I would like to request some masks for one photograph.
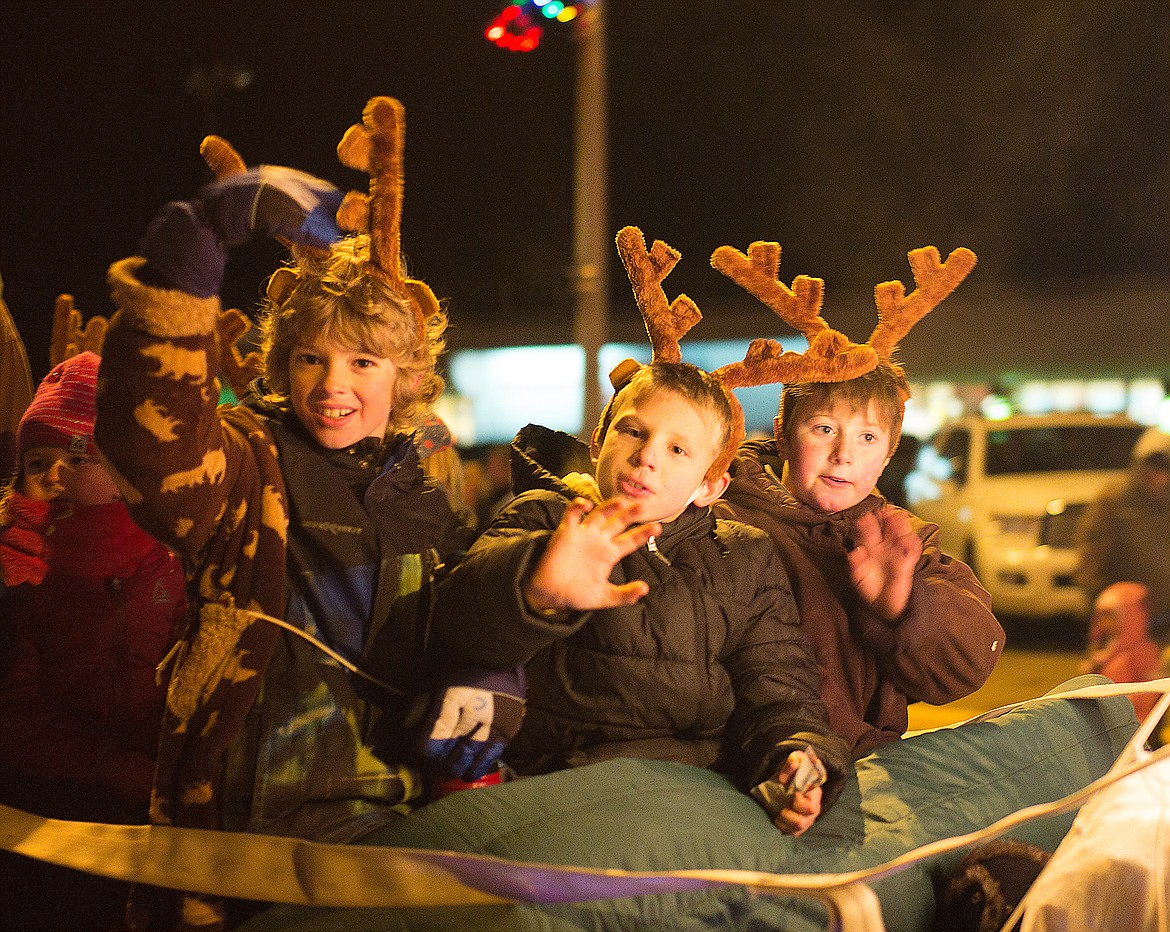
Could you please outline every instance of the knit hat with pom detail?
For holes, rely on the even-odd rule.
[[[93,437],[96,414],[96,384],[100,357],[92,352],[86,351],[67,359],[55,366],[39,385],[19,424],[16,443],[18,456],[33,447],[49,446],[66,448],[74,453],[93,454],[97,452]]]

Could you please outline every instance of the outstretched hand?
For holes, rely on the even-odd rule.
[[[855,524],[856,546],[848,555],[852,581],[860,597],[884,618],[891,621],[898,618],[905,610],[909,600],[915,567],[922,552],[922,541],[912,528],[907,513],[887,504],[877,511],[860,517]]]
[[[332,183],[295,169],[282,166],[264,165],[211,182],[200,193],[199,197],[225,246],[230,247],[245,242],[253,233],[262,233],[296,245],[323,250],[342,236],[334,217],[345,195]]]
[[[612,499],[597,505],[578,497],[571,503],[554,532],[542,556],[523,586],[523,593],[529,608],[539,612],[564,610],[587,611],[633,604],[647,594],[649,587],[645,581],[637,580],[620,585],[611,584],[609,577],[615,565],[622,559],[642,546],[663,528],[658,522],[636,525],[638,504],[621,499]]]

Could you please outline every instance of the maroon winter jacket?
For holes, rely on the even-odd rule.
[[[10,515],[25,515],[24,529],[43,532],[48,572],[40,584],[23,583],[7,589],[0,599],[0,616],[14,643],[9,670],[0,688],[0,767],[12,772],[106,789],[125,801],[145,803],[149,798],[165,692],[156,681],[156,668],[174,642],[177,627],[185,606],[185,582],[179,562],[167,549],[132,523],[123,501],[85,508],[66,515],[44,516],[43,510],[20,507],[29,501],[13,491],[8,503]],[[0,531],[0,563],[7,564],[15,554]],[[29,529],[29,515],[46,523]]]
[[[904,616],[892,622],[882,619],[857,596],[850,578],[847,555],[853,547],[853,526],[858,517],[886,505],[880,494],[872,494],[850,509],[825,515],[796,500],[781,483],[783,464],[773,441],[750,441],[742,445],[733,467],[734,478],[715,512],[761,528],[771,536],[789,576],[800,617],[820,667],[822,694],[832,728],[851,746],[855,760],[868,754],[881,742],[898,739],[908,727],[908,703],[946,704],[976,691],[987,681],[1003,651],[1004,631],[990,610],[990,597],[967,566],[940,551],[938,527],[910,515],[911,525],[924,543]]]

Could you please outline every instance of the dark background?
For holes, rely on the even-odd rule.
[[[966,292],[1101,295],[1081,303],[1083,319],[1031,321],[1032,330],[1059,331],[1069,347],[1083,346],[1086,326],[1117,356],[1161,338],[1109,299],[1116,282],[1170,282],[1170,6],[1162,0],[933,3],[608,0],[611,228],[632,222],[684,254],[666,289],[691,293],[706,312],[743,302],[706,262],[714,246],[774,238],[783,244],[782,279],[805,273],[827,279],[826,317],[858,340],[873,326],[872,284],[894,277],[911,283],[905,253],[916,245],[971,246],[981,258]],[[336,162],[335,145],[372,94],[391,94],[407,105],[407,144],[403,244],[413,272],[450,303],[451,346],[504,344],[569,334],[575,56],[571,26],[549,26],[537,51],[521,55],[497,50],[481,33],[506,0],[263,3],[22,5],[5,13],[0,71],[0,124],[3,128],[0,264],[5,296],[27,344],[35,378],[47,370],[49,329],[55,295],[69,291],[85,315],[111,312],[104,281],[108,262],[131,252],[158,205],[190,194],[210,176],[197,152],[205,132],[224,134],[247,161],[291,164],[354,188],[367,180]],[[280,251],[258,243],[233,256],[225,301],[250,311]],[[982,315],[954,329],[927,319],[913,337],[922,347],[970,342],[1021,343],[1021,334]],[[616,254],[611,273],[615,330],[635,334],[639,325]],[[248,85],[201,97],[190,86],[218,70],[249,72]],[[767,311],[757,306],[759,333],[776,331]],[[1165,308],[1150,317],[1164,327]]]

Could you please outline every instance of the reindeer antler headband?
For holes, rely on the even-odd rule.
[[[743,436],[742,409],[731,389],[776,383],[845,381],[868,373],[883,359],[905,375],[891,359],[898,343],[912,327],[953,291],[977,263],[975,253],[964,247],[956,248],[943,263],[937,249],[931,245],[910,251],[908,255],[916,286],[908,296],[901,281],[887,281],[874,287],[879,321],[866,344],[858,344],[830,326],[820,315],[824,290],[824,280],[804,275],[797,276],[790,288],[777,279],[781,249],[777,243],[759,241],[751,244],[746,255],[730,246],[717,247],[711,258],[711,265],[767,305],[785,322],[805,335],[810,347],[803,353],[784,351],[778,340],[753,339],[743,360],[720,367],[711,373],[722,385],[739,423],[731,433]],[[652,362],[681,362],[680,339],[702,319],[696,304],[684,294],[668,301],[661,284],[682,256],[660,239],[647,251],[643,232],[629,225],[617,233],[617,248],[630,280],[652,347]],[[633,360],[624,360],[609,375],[616,394],[641,367]],[[715,463],[721,473],[734,454],[734,447]]]
[[[368,233],[370,238],[370,260],[373,272],[410,303],[420,335],[424,332],[426,319],[440,312],[439,301],[426,283],[403,275],[401,263],[401,213],[403,200],[405,123],[404,108],[400,101],[385,95],[370,98],[363,112],[362,123],[351,126],[345,133],[337,148],[339,160],[346,166],[370,174],[369,195],[352,191],[347,193],[337,213],[337,224],[343,230]],[[201,153],[217,176],[222,178],[245,170],[245,163],[225,139],[209,135],[201,146]],[[278,269],[269,281],[268,297],[278,304],[289,298],[299,275],[294,268]]]
[[[379,96],[370,99],[363,112],[362,123],[353,125],[347,130],[338,146],[338,157],[348,167],[364,171],[370,175],[369,196],[349,191],[336,216],[342,229],[370,232],[371,263],[392,289],[410,301],[420,335],[425,331],[425,321],[440,312],[439,302],[427,283],[403,275],[401,261],[401,217],[404,181],[405,111],[401,102],[391,97]]]
[[[953,291],[977,263],[975,253],[964,247],[956,248],[943,263],[933,245],[913,250],[907,255],[917,286],[908,296],[901,281],[887,281],[874,287],[879,321],[866,344],[857,344],[829,325],[820,314],[824,290],[824,280],[804,275],[796,276],[790,289],[777,278],[781,249],[777,243],[760,241],[750,244],[747,255],[728,245],[715,249],[710,264],[773,310],[781,320],[801,332],[810,344],[806,353],[784,351],[777,340],[754,339],[743,359],[712,371],[727,389],[783,382],[832,382],[852,379],[873,370],[881,359],[890,362],[897,344],[912,327]],[[679,341],[702,317],[691,298],[681,294],[671,303],[662,289],[662,282],[679,260],[680,254],[659,239],[648,252],[641,230],[629,225],[617,233],[618,251],[627,270],[653,349],[652,361],[680,361]],[[624,384],[633,373],[625,362],[611,374]]]
[[[803,333],[810,346],[805,353],[784,352],[775,340],[753,340],[743,361],[725,366],[713,372],[729,388],[785,382],[832,382],[850,380],[873,370],[881,359],[902,372],[891,360],[898,342],[961,283],[976,264],[976,254],[964,247],[957,248],[941,263],[939,251],[931,245],[912,250],[907,254],[917,287],[908,296],[901,281],[887,281],[874,287],[879,322],[865,344],[856,344],[842,333],[829,327],[820,313],[824,289],[823,279],[799,275],[790,289],[777,278],[781,249],[777,243],[757,241],[749,246],[747,255],[729,246],[721,246],[712,254],[711,265],[763,302],[786,323]]]

